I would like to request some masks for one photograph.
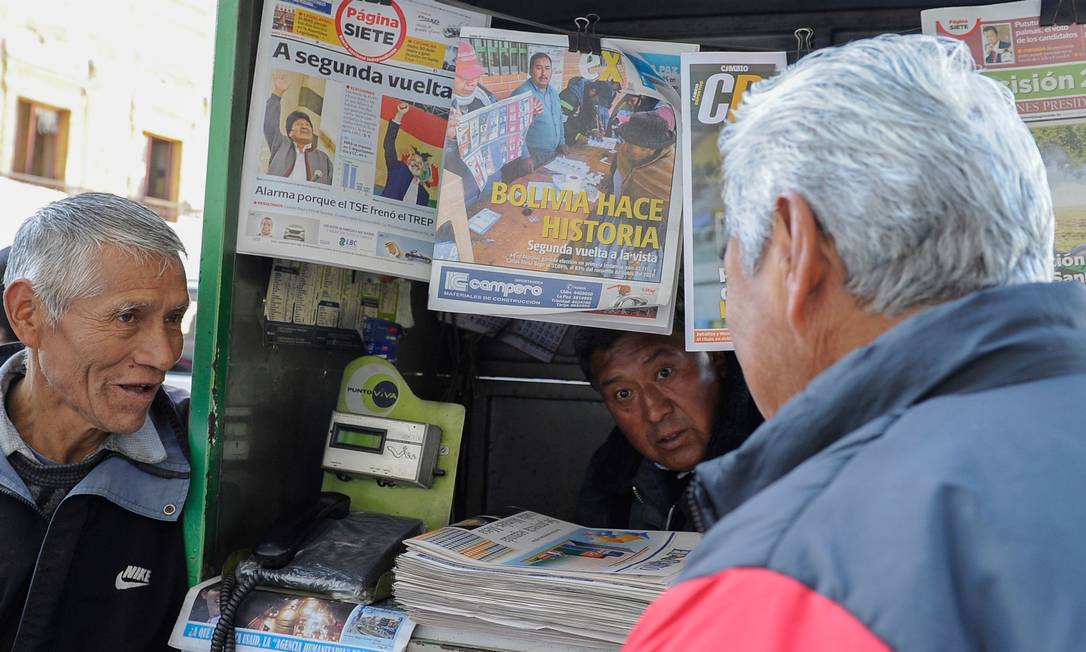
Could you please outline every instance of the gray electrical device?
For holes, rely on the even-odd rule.
[[[440,474],[436,469],[442,430],[436,425],[373,416],[333,411],[328,431],[322,465],[324,469],[337,473],[368,476],[398,483],[404,483],[424,488],[431,487],[435,476]]]

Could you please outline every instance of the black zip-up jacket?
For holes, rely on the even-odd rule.
[[[20,652],[168,650],[167,641],[188,586],[180,515],[188,489],[190,469],[187,458],[186,418],[187,400],[176,402],[161,388],[149,412],[167,453],[167,459],[155,465],[140,464],[117,454],[104,459],[64,498],[49,521],[39,513],[24,484],[7,459],[0,455],[0,650]],[[15,353],[21,346],[0,346],[0,363]]]
[[[615,427],[605,442],[593,455],[586,470],[585,477],[578,495],[575,519],[582,527],[687,531],[699,530],[682,496],[693,473],[681,475],[658,467],[633,448],[622,431]],[[739,447],[763,420],[750,394],[735,356],[728,353],[713,430],[704,461],[723,455]]]

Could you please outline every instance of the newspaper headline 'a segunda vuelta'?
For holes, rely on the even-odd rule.
[[[325,77],[337,75],[375,84],[382,84],[391,88],[446,99],[452,98],[452,86],[444,83],[441,79],[425,75],[412,76],[401,72],[396,74],[380,71],[380,64],[375,67],[346,62],[332,57],[313,54],[299,48],[294,50],[293,57],[288,42],[279,42],[271,58],[280,58],[311,67]]]

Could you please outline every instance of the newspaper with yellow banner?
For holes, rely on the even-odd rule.
[[[1055,215],[1055,236],[1053,256],[1055,280],[1086,282],[1086,81],[1086,25],[1074,23],[1042,26],[1040,20],[1041,0],[1025,0],[1001,4],[933,9],[921,12],[923,33],[953,38],[965,44],[982,73],[1004,85],[1014,97],[1019,114],[1028,125],[1036,141],[1046,167]]]
[[[691,172],[684,177],[684,198],[683,233],[684,239],[685,341],[687,350],[732,350],[733,346],[726,319],[726,281],[722,258],[725,242],[721,165],[718,143],[721,127],[734,119],[734,111],[739,105],[746,90],[754,83],[772,76],[786,65],[786,54],[782,52],[745,53],[714,52],[682,54],[682,99],[684,111],[687,116],[682,133],[683,167]]]
[[[386,4],[356,0],[270,0],[264,3],[256,60],[243,166],[237,237],[237,252],[360,269],[413,279],[429,279],[443,144],[450,103],[458,31],[465,26],[485,26],[490,19],[480,14],[440,5],[430,0],[392,0]]]
[[[446,138],[429,306],[436,310],[660,333],[671,331],[681,238],[681,169],[676,148],[682,118],[678,100],[679,53],[696,51],[697,45],[603,39],[600,54],[571,51],[567,36],[464,27],[458,49],[454,103]]]

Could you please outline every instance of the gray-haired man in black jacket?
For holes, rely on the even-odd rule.
[[[184,408],[161,389],[166,372],[182,354],[181,321],[189,302],[179,239],[160,217],[136,203],[107,194],[87,193],[50,203],[22,224],[15,238],[5,275],[4,307],[20,343],[0,349],[0,598],[0,650],[163,650],[187,587],[180,519],[189,483]]]

